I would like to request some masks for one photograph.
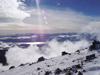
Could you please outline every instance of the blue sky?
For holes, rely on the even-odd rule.
[[[63,9],[69,8],[78,12],[81,12],[85,14],[85,15],[96,16],[100,16],[100,0],[40,0],[40,4],[39,2],[41,8],[41,6],[45,6],[47,8],[52,8],[50,9],[55,8],[56,8],[60,10],[65,10]],[[27,0],[24,2],[28,7],[31,6],[35,7],[36,6],[36,2],[37,1],[33,0],[33,3],[31,0]],[[56,5],[59,3],[60,3],[60,6]]]
[[[36,0],[12,0],[14,1],[6,0],[0,0],[0,34],[9,34],[26,33],[59,33],[76,32],[84,32],[99,33],[100,25],[100,0],[37,0],[37,2],[36,4]]]

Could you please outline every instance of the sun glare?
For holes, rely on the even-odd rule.
[[[39,27],[40,33],[43,33],[43,30],[41,29],[41,25],[43,25],[42,20],[41,13],[39,5],[39,0],[36,0],[37,10],[38,14],[37,12],[38,16]]]

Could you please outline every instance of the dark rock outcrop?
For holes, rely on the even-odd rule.
[[[12,66],[8,69],[11,70],[9,69],[14,69],[15,67],[16,66]]]
[[[58,68],[55,70],[55,75],[57,75],[61,73],[63,71]]]
[[[80,64],[76,64],[78,65],[73,65],[72,68],[75,68],[80,69],[81,68]]]
[[[8,65],[5,55],[7,51],[8,50],[0,50],[0,64],[1,62],[3,66]]]
[[[25,66],[25,64],[21,64],[18,66]]]
[[[87,55],[86,58],[85,62],[86,61],[87,61],[95,58],[95,54],[90,54],[92,55]]]
[[[77,75],[83,75],[83,73],[79,71]]]
[[[45,75],[49,75],[51,72],[52,71],[47,71],[46,70]]]
[[[37,70],[40,70],[40,68],[37,68]]]
[[[36,62],[40,62],[45,60],[45,58],[43,56],[37,59],[39,60]]]
[[[100,42],[95,40],[92,42],[92,44],[89,48],[90,51],[95,50],[99,50],[100,48]]]
[[[67,71],[65,75],[71,75],[71,72],[69,71]]]
[[[64,51],[62,52],[62,56],[69,54],[70,53],[68,53]]]

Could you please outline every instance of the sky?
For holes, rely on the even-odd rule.
[[[99,33],[100,31],[100,7],[100,0],[11,0],[0,0],[0,35],[10,34],[14,34],[31,33],[59,33],[76,32],[82,32]]]

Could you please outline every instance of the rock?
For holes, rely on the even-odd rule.
[[[50,67],[50,65],[47,65],[47,67]]]
[[[70,53],[68,53],[64,51],[62,52],[62,56],[69,54]]]
[[[29,66],[33,65],[31,64],[30,62]]]
[[[79,53],[80,53],[80,50],[75,51]]]
[[[63,69],[63,72],[67,72],[68,71],[67,67],[66,69]]]
[[[80,69],[81,68],[80,64],[76,64],[78,65],[73,65],[72,68],[76,68]]]
[[[69,71],[67,71],[65,75],[71,75],[71,72]]]
[[[44,61],[45,59],[43,56],[39,58],[38,57],[38,62]]]
[[[14,69],[15,67],[16,66],[12,66],[8,69],[11,70],[9,69]]]
[[[52,71],[47,71],[46,70],[45,75],[49,75],[51,72]]]
[[[72,70],[72,68],[70,67],[66,68],[69,70]]]
[[[79,71],[77,75],[83,75],[83,73]]]
[[[4,66],[8,65],[7,60],[5,55],[7,51],[8,50],[0,50],[0,63]]]
[[[55,75],[57,75],[61,73],[62,72],[58,67],[55,71]]]
[[[18,66],[25,66],[25,64],[21,64]]]
[[[37,70],[40,70],[40,68],[37,68]]]
[[[73,72],[77,73],[79,71],[76,70]]]
[[[91,60],[95,58],[95,54],[91,54],[91,55],[86,56],[86,60],[85,61]]]
[[[72,60],[72,62],[75,62],[75,60]]]
[[[86,72],[86,70],[81,71],[84,72]]]

